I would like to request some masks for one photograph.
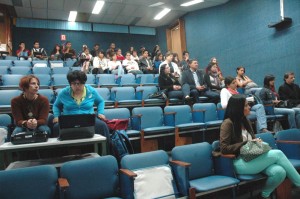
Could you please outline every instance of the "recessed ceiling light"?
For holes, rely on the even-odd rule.
[[[92,14],[99,14],[101,10],[104,5],[105,2],[103,1],[97,1],[93,9]]]
[[[180,6],[184,6],[185,7],[200,3],[204,2],[204,0],[193,0],[188,2],[187,2],[180,5]]]
[[[148,6],[149,7],[155,7],[165,4],[163,2],[159,2]]]
[[[155,20],[159,20],[171,11],[171,9],[167,8],[164,9],[154,17]]]
[[[73,22],[75,22],[77,14],[77,11],[70,11],[70,12],[69,16],[68,21]]]

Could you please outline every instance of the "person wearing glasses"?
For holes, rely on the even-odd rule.
[[[49,102],[47,98],[43,96],[38,93],[40,84],[39,80],[36,76],[32,75],[28,75],[20,79],[19,86],[23,93],[19,96],[16,97],[11,100],[11,105],[12,115],[15,121],[16,127],[12,134],[16,134],[21,132],[32,131],[36,131],[51,133],[50,129],[47,125],[47,121],[49,110]]]
[[[94,105],[97,107],[97,111],[95,119],[95,133],[104,135],[108,141],[109,135],[109,131],[106,123],[102,120],[106,119],[104,115],[104,107],[105,103],[103,99],[94,88],[89,85],[86,85],[85,83],[87,79],[87,75],[82,71],[76,71],[78,70],[67,73],[67,79],[70,85],[61,90],[61,91],[58,95],[56,100],[53,106],[53,110],[54,118],[53,123],[55,123],[53,129],[53,133],[55,136],[58,135],[59,126],[58,125],[59,122],[58,117],[63,113],[64,115],[83,114],[95,114]]]

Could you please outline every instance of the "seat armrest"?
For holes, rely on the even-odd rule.
[[[191,163],[189,163],[181,161],[175,160],[171,160],[170,163],[176,165],[183,167],[187,167],[191,166]]]
[[[130,117],[135,118],[141,118],[142,116],[142,114],[136,114],[138,115],[133,115]]]
[[[221,157],[232,159],[236,158],[236,155],[232,154],[221,154]]]
[[[192,112],[206,112],[206,110],[204,109],[201,109],[197,110],[192,110]]]
[[[175,112],[165,112],[164,115],[175,115],[177,113]]]
[[[279,143],[286,144],[300,144],[300,141],[284,140],[278,140],[275,142]]]
[[[126,175],[127,176],[131,178],[137,177],[137,174],[130,170],[126,169],[120,169],[120,171],[121,173]]]
[[[215,173],[219,175],[229,176],[231,177],[235,177],[235,173],[233,163],[233,159],[237,157],[233,154],[221,154],[220,156],[212,158],[214,159],[214,165]]]
[[[69,183],[67,179],[65,178],[58,178],[58,182],[60,189],[62,189],[63,190],[68,188],[69,187]]]

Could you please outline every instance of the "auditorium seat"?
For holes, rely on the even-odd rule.
[[[39,89],[39,94],[43,95],[43,96],[47,97],[47,98],[49,102],[50,106],[52,106],[55,100],[55,96],[53,90],[51,89]]]
[[[115,101],[111,100],[110,96],[111,98],[110,90],[107,88],[95,88],[99,95],[103,98],[105,102],[105,106],[108,107],[114,107],[114,102]]]
[[[52,72],[53,76],[55,74],[64,74],[66,77],[66,73],[67,75],[70,71],[70,68],[68,67],[54,67],[52,68]]]
[[[0,113],[10,113],[11,111],[11,102],[12,98],[19,96],[22,93],[21,90],[0,90]]]
[[[33,74],[46,74],[50,75],[51,73],[51,68],[49,67],[34,67],[32,68]]]
[[[10,68],[11,74],[16,74],[27,75],[32,74],[32,71],[30,67],[24,66],[15,66]]]
[[[0,60],[0,67],[5,66],[9,67],[13,66],[13,62],[10,60]]]
[[[4,90],[5,88],[5,90],[10,89],[18,89],[19,87],[19,83],[20,79],[25,75],[15,74],[5,74],[7,75],[3,75],[1,76],[1,80],[2,86],[1,84],[0,89]]]
[[[142,100],[142,106],[150,106],[165,105],[166,103],[164,99],[154,98],[149,98],[150,95],[156,93],[158,90],[156,86],[140,86],[136,87],[136,94],[138,99]]]
[[[64,74],[53,74],[52,77],[52,86],[55,88],[61,88],[69,85],[69,83],[66,76],[68,75]]]
[[[111,88],[111,98],[115,103],[115,107],[124,107],[141,106],[142,100],[137,99],[135,92],[135,89],[132,87],[115,87]]]
[[[86,84],[90,85],[91,86],[96,87],[95,76],[94,74],[85,74],[87,75],[87,79]]]
[[[158,85],[158,83],[154,83],[154,75],[152,74],[138,74],[137,73],[136,78],[137,83],[141,85],[142,86],[147,86],[145,85],[149,86]]]
[[[9,67],[7,66],[0,66],[0,75],[7,74],[8,74],[9,70]]]
[[[27,60],[17,60],[13,61],[13,66],[11,67],[17,66],[21,66],[32,67],[32,65],[31,61]]]
[[[49,88],[49,85],[50,87],[52,83],[51,80],[51,75],[47,74],[33,74],[38,78],[39,78],[40,85],[40,89],[45,89]]]
[[[48,65],[48,61],[44,60],[33,60],[32,62],[32,66],[37,68],[40,67],[50,67]]]
[[[135,75],[134,75],[130,73],[128,74],[123,74],[123,75],[118,77],[117,82],[120,86],[130,86],[135,87],[139,85],[137,84],[136,81]]]
[[[112,74],[99,74],[96,76],[97,80],[96,80],[99,87],[111,87],[118,86],[118,84],[116,82],[116,76]]]

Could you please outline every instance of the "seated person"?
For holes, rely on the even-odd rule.
[[[184,97],[185,100],[189,100],[189,94],[190,88],[188,84],[185,84],[182,88],[178,80],[178,79],[173,76],[170,71],[170,67],[166,64],[164,64],[160,66],[160,71],[158,79],[159,86],[161,90],[166,90],[166,95],[167,93],[168,98],[177,98],[182,99],[184,95]],[[182,90],[185,89],[185,92]],[[185,93],[185,97],[184,94],[184,92]]]
[[[95,57],[94,57],[93,61],[93,65],[92,74],[97,74],[108,73],[108,61],[105,57],[104,51],[100,50],[97,56]]]
[[[12,115],[14,119],[16,124],[16,128],[14,130],[12,134],[16,134],[20,132],[33,131],[37,130],[42,132],[46,131],[49,135],[51,132],[47,125],[47,121],[49,112],[49,102],[47,98],[39,94],[38,95],[39,85],[39,79],[33,75],[27,75],[29,76],[22,77],[19,84],[20,88],[23,92],[20,96],[16,97],[11,100],[11,107]]]
[[[19,48],[16,52],[17,57],[21,60],[25,60],[30,59],[31,61],[30,55],[31,57],[31,53],[30,50],[26,49],[25,43],[24,42],[20,42],[19,44]]]
[[[182,57],[182,61],[180,62],[179,67],[180,69],[181,67],[182,71],[189,69],[188,65],[189,57],[189,52],[187,51],[183,51]]]
[[[204,73],[202,70],[198,70],[198,61],[194,59],[190,59],[188,63],[189,65],[189,69],[182,72],[182,75],[181,80],[182,86],[186,86],[184,85],[187,84],[191,87],[189,93],[184,93],[184,96],[189,95],[194,98],[195,102],[198,103],[200,102],[199,96],[205,96],[209,98],[209,102],[216,103],[218,103],[220,99],[220,94],[216,92],[208,90],[207,85],[204,78]]]
[[[225,78],[225,88],[222,89],[220,94],[221,100],[221,105],[223,109],[226,109],[228,104],[229,98],[233,95],[239,94],[237,90],[237,79],[229,76]],[[267,127],[267,122],[265,110],[263,105],[261,104],[257,104],[251,107],[251,109],[252,113],[251,114],[256,116],[257,122],[257,131],[260,132],[268,132]]]
[[[267,176],[267,180],[264,183],[260,198],[271,199],[270,194],[285,180],[286,176],[294,184],[298,187],[300,186],[300,175],[281,150],[273,149],[248,162],[245,161],[239,156],[241,147],[249,141],[263,142],[263,140],[256,138],[250,123],[246,116],[250,114],[250,107],[247,102],[246,98],[241,95],[235,95],[230,97],[223,122],[220,129],[220,149],[222,154],[234,154],[237,156],[233,160],[233,166],[236,173],[241,175],[246,174],[256,174],[263,173]]]
[[[249,94],[254,93],[259,89],[256,83],[253,82],[249,77],[245,75],[245,68],[242,66],[239,67],[238,66],[236,70],[237,76],[236,75],[237,83],[238,87],[242,88],[246,89],[245,90],[244,94]]]
[[[37,41],[36,41],[35,40],[34,45],[31,51],[31,55],[33,60],[46,60],[48,59],[47,54],[44,48],[40,48],[39,46],[39,42]]]
[[[124,74],[124,70],[120,61],[117,61],[117,57],[116,53],[112,52],[111,55],[111,59],[112,60],[108,61],[108,65],[109,71],[113,74],[120,76]]]
[[[143,72],[139,70],[139,67],[137,62],[131,59],[131,55],[129,51],[127,53],[126,51],[125,61],[124,59],[122,63],[123,67],[125,67],[127,71],[127,73],[131,73],[135,75],[138,74],[143,74]]]
[[[53,49],[51,53],[50,60],[62,60],[63,55],[61,46],[57,44],[56,44]]]
[[[154,66],[156,70],[159,70],[159,67],[163,61],[163,54],[159,52],[159,54],[158,52],[156,56],[155,57],[154,62]]]
[[[117,60],[122,62],[125,58],[122,54],[122,52],[121,48],[118,48],[116,52]]]
[[[89,71],[90,61],[92,60],[92,56],[89,52],[89,49],[87,48],[85,48],[83,53],[81,54],[80,58],[82,66],[81,67],[81,71],[82,71],[87,74]]]
[[[275,83],[275,77],[272,75],[266,75],[264,79],[264,88],[260,91],[259,96],[262,101],[264,105],[269,105],[271,104],[275,106],[274,109],[274,113],[276,114],[280,114],[287,115],[288,117],[289,127],[292,128],[300,128],[300,108],[293,108],[295,109],[289,108],[279,107],[278,105],[284,102],[279,99],[279,95],[276,92],[274,87]]]
[[[53,123],[55,123],[53,129],[53,133],[56,137],[59,131],[58,121],[59,123],[58,117],[63,113],[64,115],[81,114],[94,114],[94,104],[97,108],[97,113],[95,119],[95,131],[97,134],[101,134],[106,137],[109,142],[109,131],[107,125],[102,120],[106,119],[104,115],[104,107],[105,103],[103,99],[94,88],[88,85],[85,85],[87,78],[86,74],[83,72],[78,70],[67,73],[67,78],[70,85],[63,89],[59,94],[53,106],[53,110],[54,118]]]
[[[135,61],[139,64],[139,57],[136,50],[133,50],[132,52],[131,59]]]
[[[142,57],[140,59],[139,67],[141,71],[145,74],[156,74],[157,72],[157,71],[154,67],[152,62],[150,58],[149,60],[148,50],[144,50],[142,53]]]
[[[76,61],[76,53],[74,49],[72,49],[72,43],[68,41],[67,43],[66,41],[65,47],[63,51],[63,56],[64,54],[63,58],[65,61],[69,60],[73,60]]]
[[[208,68],[208,73],[205,74],[204,78],[207,83],[208,89],[212,90],[213,91],[220,92],[223,86],[223,82],[220,78],[219,74],[217,70],[217,65],[213,65]]]
[[[289,72],[284,75],[284,84],[281,85],[278,92],[281,100],[285,100],[288,102],[288,106],[291,108],[300,108],[300,90],[299,85],[298,85],[294,83],[295,79],[295,75],[293,72]]]
[[[177,78],[179,78],[179,77],[181,73],[181,71],[179,69],[177,64],[171,61],[173,61],[173,53],[169,51],[165,54],[165,61],[164,61],[159,65],[161,66],[163,64],[167,64],[170,68],[171,74]],[[159,70],[160,72],[160,68],[159,66]]]
[[[208,69],[213,65],[216,65],[218,74],[220,79],[223,80],[224,80],[224,78],[222,74],[221,70],[218,64],[216,57],[212,57],[210,60],[210,61],[207,67],[206,68],[206,73],[208,73]]]

